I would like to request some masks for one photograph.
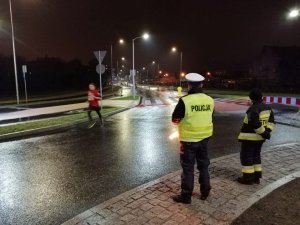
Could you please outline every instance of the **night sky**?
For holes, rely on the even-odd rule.
[[[286,18],[286,13],[298,3],[294,0],[195,0],[191,1],[159,0],[119,1],[113,0],[12,0],[16,41],[16,51],[18,55],[31,59],[45,55],[62,58],[66,60],[77,58],[86,63],[93,58],[93,50],[109,50],[112,43],[114,64],[119,57],[125,56],[131,66],[131,39],[141,35],[144,31],[148,31],[152,37],[148,41],[136,40],[136,68],[148,64],[155,59],[163,68],[176,70],[179,66],[179,54],[170,53],[171,46],[176,45],[183,54],[183,70],[188,71],[195,71],[215,69],[246,69],[260,52],[264,45],[288,46],[295,45],[300,45],[300,18],[292,21]],[[0,54],[11,55],[12,51],[10,32],[9,7],[8,0],[0,0]],[[127,42],[123,47],[118,44],[118,38],[124,38]],[[105,58],[109,62],[109,54]]]

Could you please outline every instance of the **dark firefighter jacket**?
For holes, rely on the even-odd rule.
[[[252,106],[247,110],[240,133],[238,137],[239,141],[265,141],[265,139],[270,139],[270,132],[273,130],[275,122],[274,121],[274,114],[272,110],[269,106],[265,104],[261,101],[257,102],[254,102]]]

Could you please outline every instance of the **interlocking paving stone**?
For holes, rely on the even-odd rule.
[[[199,185],[196,178],[194,192],[192,199],[192,204],[188,205],[174,203],[171,198],[174,194],[180,193],[180,177],[181,171],[177,171],[111,199],[75,217],[62,225],[95,224],[155,224],[174,225],[181,224],[194,225],[199,224],[212,225],[222,225],[229,224],[238,216],[255,202],[276,188],[300,175],[300,143],[291,143],[267,148],[262,150],[263,178],[260,185],[253,185],[251,186],[239,184],[233,180],[241,175],[240,168],[239,154],[233,154],[215,159],[211,160],[210,168],[212,189],[210,195],[206,201],[199,200]],[[199,175],[195,169],[195,176]]]

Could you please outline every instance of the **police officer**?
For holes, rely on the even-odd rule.
[[[262,146],[266,139],[270,139],[270,133],[273,129],[274,125],[274,114],[272,110],[268,105],[264,104],[262,98],[262,94],[260,90],[256,88],[250,91],[249,96],[252,102],[252,106],[247,110],[240,133],[238,139],[241,143],[241,147],[240,158],[242,166],[242,172],[243,176],[238,178],[237,181],[242,184],[250,185],[256,183],[254,184],[259,184],[262,176],[261,155],[261,150]]]
[[[212,136],[213,130],[212,116],[214,109],[214,102],[212,98],[203,93],[202,89],[204,78],[202,75],[195,73],[190,73],[185,76],[188,83],[188,89],[189,87],[188,95],[181,97],[172,115],[172,122],[178,125],[179,130],[180,150],[180,160],[183,171],[181,178],[181,194],[173,196],[173,201],[187,204],[191,204],[191,198],[194,186],[194,165],[196,160],[198,169],[200,172],[199,181],[200,185],[201,199],[204,200],[208,197],[211,188],[208,168],[210,161],[208,157],[207,146],[209,138]]]

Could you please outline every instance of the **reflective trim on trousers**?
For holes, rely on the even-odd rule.
[[[242,172],[245,173],[254,173],[254,166],[242,166]]]
[[[262,167],[261,164],[256,164],[254,165],[253,165],[255,173],[256,172],[261,172],[262,171]]]

